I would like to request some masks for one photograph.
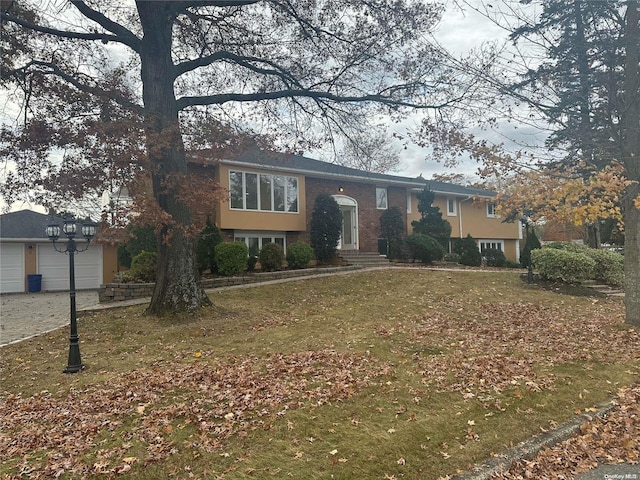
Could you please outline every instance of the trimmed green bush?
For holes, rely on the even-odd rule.
[[[609,285],[620,286],[624,284],[624,275],[623,256],[618,253],[606,250],[592,248],[586,245],[570,242],[552,242],[544,247],[549,248],[587,255],[595,261],[595,265],[593,274],[590,278]]]
[[[156,278],[157,262],[157,252],[142,251],[134,256],[131,262],[131,266],[127,274],[128,277],[135,281],[148,283],[155,282]]]
[[[287,250],[286,258],[289,268],[294,269],[300,269],[308,267],[309,263],[313,258],[313,250],[311,246],[304,242],[300,241],[288,245]]]
[[[483,252],[483,256],[485,260],[487,266],[498,267],[504,267],[506,263],[506,258],[504,252],[498,249],[489,248]]]
[[[218,273],[225,276],[233,276],[244,272],[247,268],[248,248],[244,242],[223,242],[215,246],[215,259]]]
[[[573,242],[567,242],[556,241],[545,244],[545,248],[550,248],[578,253],[587,253],[587,251],[592,249],[586,245]]]
[[[567,283],[579,283],[591,278],[593,278],[596,264],[594,260],[585,253],[580,253],[554,248],[544,248],[531,251],[532,264],[535,269],[543,279],[557,281],[561,281]]]
[[[446,253],[444,257],[444,260],[451,263],[459,263],[460,261],[460,255],[456,253]]]
[[[284,261],[284,252],[281,245],[274,243],[266,243],[259,252],[259,259],[262,271],[274,271],[282,269],[282,265]]]
[[[621,286],[624,284],[624,257],[618,253],[606,250],[589,248],[587,253],[595,262],[594,277],[597,281],[602,282],[608,285]]]
[[[413,234],[406,237],[404,241],[407,249],[409,258],[413,261],[420,260],[422,263],[429,264],[435,261],[440,260],[444,257],[445,253],[444,247],[435,238],[422,234]]]
[[[460,255],[460,264],[468,266],[480,266],[482,263],[482,254],[481,254],[476,241],[469,233],[466,238],[457,239],[454,245],[454,253]]]

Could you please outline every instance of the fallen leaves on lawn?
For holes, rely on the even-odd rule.
[[[40,478],[71,473],[82,476],[94,474],[116,474],[128,471],[135,462],[147,463],[160,461],[186,447],[212,451],[218,450],[229,436],[269,427],[274,419],[285,414],[287,410],[315,406],[350,397],[377,378],[392,373],[391,367],[376,362],[362,355],[338,353],[330,350],[285,355],[277,354],[265,360],[256,358],[235,358],[216,365],[207,365],[198,361],[188,365],[158,363],[151,369],[141,369],[115,377],[107,383],[93,385],[83,390],[72,390],[65,399],[46,391],[25,399],[19,394],[8,395],[0,403],[0,461],[19,459],[14,466],[19,470],[29,470],[29,478]],[[196,431],[187,445],[174,443],[172,433],[175,425],[191,425]],[[132,455],[130,449],[133,443],[144,446],[146,455],[142,459]],[[105,438],[112,438],[119,446],[111,450],[99,449]],[[94,451],[99,459],[86,463],[84,455]]]
[[[570,478],[590,470],[599,464],[611,464],[625,462],[637,465],[640,460],[640,392],[640,384],[632,387],[624,388],[619,391],[616,408],[604,418],[597,418],[582,425],[580,433],[553,447],[544,450],[534,458],[514,464],[509,471],[491,478],[497,480],[513,480],[527,478],[555,480]]]
[[[554,375],[541,373],[540,367],[551,367],[563,364],[596,362],[607,364],[640,358],[637,347],[640,342],[640,336],[636,330],[620,328],[623,323],[622,313],[612,314],[611,305],[605,301],[586,307],[572,307],[555,305],[513,304],[478,304],[479,314],[453,322],[448,315],[436,312],[417,319],[414,326],[403,325],[400,333],[417,338],[417,343],[428,339],[430,345],[440,345],[431,349],[438,353],[427,356],[414,356],[414,360],[426,383],[442,391],[461,392],[466,400],[481,394],[501,393],[506,390],[515,390],[514,395],[521,397],[528,391],[540,391],[554,389]],[[383,336],[388,332],[377,332]]]

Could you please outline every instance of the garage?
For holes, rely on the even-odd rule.
[[[24,268],[25,264],[24,255],[24,244],[20,243],[3,243],[0,243],[0,293],[9,293],[24,292],[25,288],[25,275]]]
[[[38,244],[38,263],[37,267],[38,273],[42,275],[42,291],[69,290],[69,255],[55,251],[52,244],[47,244]],[[75,272],[75,284],[77,290],[98,288],[102,282],[103,274],[102,268],[103,262],[102,245],[91,244],[86,251],[74,254]],[[64,242],[60,242],[59,248],[64,248]],[[79,248],[83,248],[87,244],[81,243]]]
[[[42,275],[40,286],[41,291],[63,291],[69,289],[69,254],[57,252],[46,233],[47,226],[54,224],[60,226],[66,219],[57,216],[44,214],[29,210],[21,210],[0,215],[0,293],[26,292],[28,275]],[[97,289],[102,284],[111,282],[118,269],[116,245],[108,243],[99,243],[99,237],[92,241],[87,250],[74,254],[76,290]],[[66,250],[67,238],[63,234],[56,245],[59,249]],[[84,249],[88,244],[79,234],[76,239],[79,248]],[[81,233],[81,227],[78,223],[77,230]],[[33,293],[37,289],[34,282]]]

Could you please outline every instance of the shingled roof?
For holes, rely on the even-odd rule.
[[[203,164],[219,162],[233,164],[244,164],[267,169],[271,168],[305,174],[309,176],[315,175],[326,178],[360,181],[364,181],[381,185],[401,185],[409,188],[422,189],[427,185],[432,192],[461,196],[471,196],[492,197],[496,196],[496,192],[431,180],[427,180],[421,177],[416,178],[370,172],[293,154],[273,152],[255,149],[250,149],[227,155],[220,152],[212,152],[202,151],[190,155],[190,161]]]
[[[0,238],[5,239],[44,240],[48,240],[46,233],[46,226],[54,223],[62,225],[64,219],[58,216],[48,215],[29,210],[22,210],[0,215]]]

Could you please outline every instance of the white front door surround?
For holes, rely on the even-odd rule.
[[[357,201],[350,197],[342,195],[333,195],[340,208],[343,217],[341,237],[338,245],[338,249],[345,250],[358,250],[358,208]]]

